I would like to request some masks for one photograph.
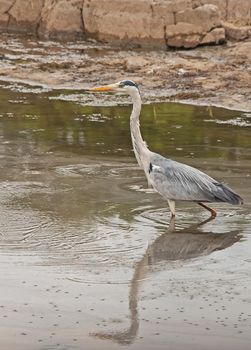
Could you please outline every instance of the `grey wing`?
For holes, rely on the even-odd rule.
[[[206,174],[195,168],[178,162],[167,159],[159,155],[156,155],[152,157],[149,167],[149,178],[155,190],[161,194],[165,199],[203,202],[228,202],[232,204],[242,204],[242,199],[228,187],[223,184],[218,182]]]

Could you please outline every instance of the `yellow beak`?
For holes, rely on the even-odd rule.
[[[90,91],[113,91],[117,89],[118,87],[118,85],[116,84],[112,84],[110,85],[100,86],[91,88]]]

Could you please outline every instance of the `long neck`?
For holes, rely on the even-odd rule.
[[[137,89],[130,94],[132,98],[133,104],[133,109],[130,118],[130,127],[132,143],[135,155],[138,162],[141,167],[144,168],[144,161],[146,153],[149,152],[146,143],[143,141],[140,129],[140,125],[139,118],[141,110],[141,98],[139,93]]]

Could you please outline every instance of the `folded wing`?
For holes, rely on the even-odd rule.
[[[235,193],[228,187],[224,184],[220,183],[201,171],[190,166],[168,159],[156,154],[152,159],[149,165],[149,179],[156,191],[160,193],[164,198],[174,200],[179,200],[201,202],[227,202],[233,204],[242,204],[243,202],[242,198]]]

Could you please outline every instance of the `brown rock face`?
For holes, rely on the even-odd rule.
[[[192,0],[187,0],[167,1],[161,0],[157,1],[143,0],[136,1],[132,0],[125,1],[117,0],[111,0],[108,2],[105,0],[85,0],[83,10],[83,18],[87,33],[96,37],[100,40],[115,40],[126,43],[139,43],[145,45],[149,42],[151,46],[158,46],[162,47],[169,46],[190,48],[195,47],[200,44],[207,32],[220,25],[220,15],[217,7],[211,4],[208,4],[192,8]],[[210,37],[214,39],[214,35]],[[207,42],[211,38],[208,37]]]
[[[133,43],[149,43],[154,46],[165,46],[164,33],[165,35],[164,27],[167,23],[172,25],[174,22],[173,14],[167,11],[162,1],[155,4],[148,0],[127,0],[129,1],[113,0],[109,1],[105,0],[85,0],[83,8],[83,20],[85,24],[85,28],[88,34],[104,41],[114,40],[120,43],[122,42],[126,44]]]
[[[219,13],[217,7],[213,5],[204,5],[193,9],[189,9],[185,11],[178,12],[176,15],[177,24],[166,27],[167,46],[178,47],[193,48],[201,44],[220,43],[225,40],[225,34],[224,29],[220,31],[216,31],[215,27],[219,27],[221,24]]]
[[[176,17],[177,23],[182,22],[192,24],[198,27],[199,32],[205,32],[205,33],[209,31],[213,28],[221,25],[220,14],[217,6],[211,5],[212,4],[207,4],[202,6],[197,7],[194,9],[186,9],[182,11],[177,13]]]
[[[229,21],[233,22],[238,24],[245,25],[251,24],[251,1],[249,0],[238,0],[240,1],[234,0],[228,0],[227,3],[227,15],[226,20]]]
[[[247,38],[251,35],[251,26],[245,26],[239,27],[234,25],[230,23],[225,22],[223,25],[225,29],[227,38],[239,41],[243,40]]]
[[[39,24],[40,20],[41,11],[43,6],[44,0],[16,0],[13,5],[8,11],[9,17],[8,29],[11,31],[16,31],[17,29],[23,32],[29,31],[32,32],[36,32],[38,24]]]
[[[201,41],[201,44],[207,44],[214,43],[219,44],[224,43],[225,39],[225,29],[223,28],[215,28],[206,34]]]
[[[2,14],[6,14],[4,13],[8,12],[15,2],[15,0],[1,0],[0,3],[0,13]]]
[[[59,37],[67,39],[77,37],[81,37],[84,33],[84,29],[82,19],[82,10],[83,0],[73,0],[69,1],[65,0],[46,0],[41,14],[41,25],[39,29],[39,35],[47,37]]]
[[[0,27],[2,28],[6,28],[8,27],[9,17],[8,11],[9,11],[15,2],[15,0],[1,0],[0,3]]]
[[[99,40],[121,45],[134,45],[155,48],[177,47],[192,48],[202,44],[220,43],[225,40],[225,29],[228,37],[237,40],[241,40],[251,35],[246,26],[250,25],[251,0],[0,0],[0,29],[8,31],[33,33],[40,37],[49,37],[61,39],[69,39],[89,37],[93,37]],[[234,23],[236,27],[226,26],[222,27],[221,21]]]
[[[251,2],[250,0],[192,0],[194,1],[192,2],[198,6],[204,4],[212,4],[218,7],[220,14],[222,20],[235,23],[236,24],[242,25],[246,25],[250,24],[250,20]]]
[[[166,27],[166,31],[167,45],[171,47],[176,47],[193,48],[199,45],[203,31],[203,29],[199,26],[183,22],[180,22],[175,25],[171,25]]]

